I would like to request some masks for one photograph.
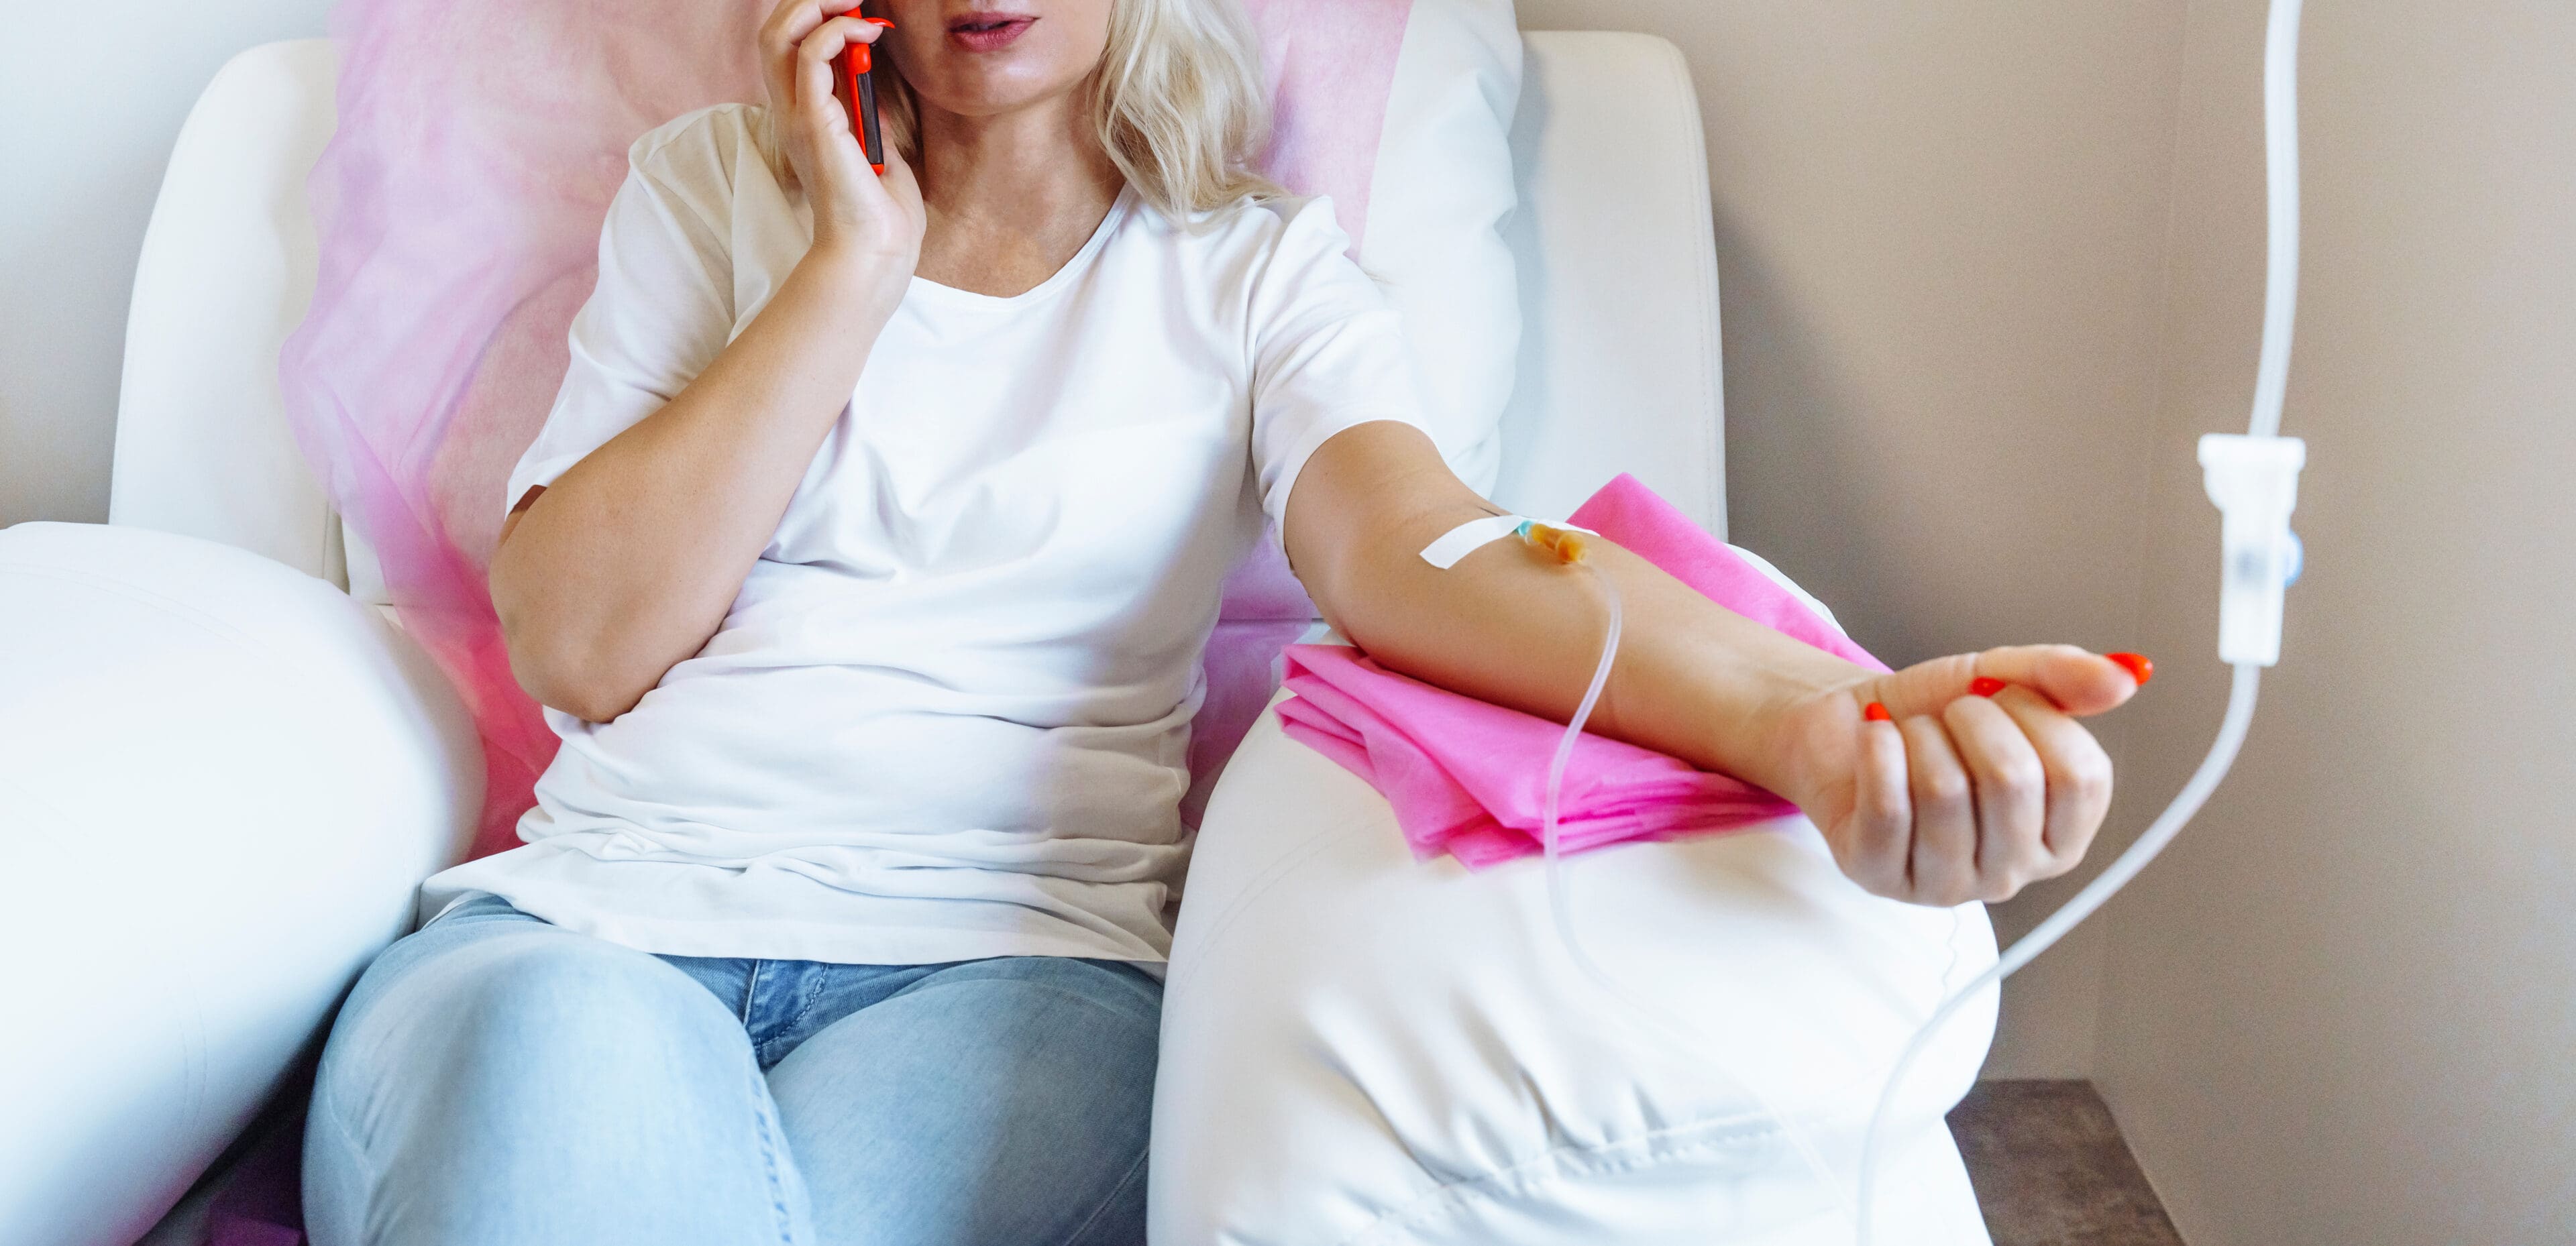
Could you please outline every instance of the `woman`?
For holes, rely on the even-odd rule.
[[[432,879],[433,921],[377,960],[331,1035],[307,1131],[307,1215],[318,1243],[1139,1243],[1166,912],[1187,849],[1176,813],[1199,658],[1227,568],[1275,520],[1292,565],[1328,617],[1385,665],[1478,697],[1563,719],[1588,676],[1600,637],[1597,597],[1518,543],[1492,544],[1442,572],[1417,555],[1436,535],[1495,509],[1452,476],[1417,421],[1400,331],[1321,202],[1290,202],[1246,169],[1264,134],[1255,53],[1230,0],[890,0],[890,27],[783,0],[758,36],[770,106],[693,113],[641,139],[602,235],[599,286],[572,329],[572,366],[549,422],[514,474],[491,582],[517,675],[565,739],[511,850]],[[1879,677],[1746,622],[1615,547],[1599,548],[1630,609],[1626,644],[1593,728],[1762,784],[1813,814],[1847,873],[1876,893],[1934,904],[2001,898],[2078,860],[2108,805],[2109,763],[2073,716],[2112,708],[2135,690],[2122,666],[2066,646],[1991,650]],[[895,159],[872,173],[831,90],[831,60],[867,43],[902,76],[885,95]]]

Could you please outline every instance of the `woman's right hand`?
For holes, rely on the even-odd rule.
[[[852,44],[872,44],[887,28],[858,18],[855,2],[842,11],[843,0],[781,0],[760,31],[758,39],[771,118],[779,142],[812,212],[815,251],[852,257],[897,296],[916,265],[926,220],[919,188],[912,171],[889,146],[882,178],[871,169],[834,88],[835,61]]]

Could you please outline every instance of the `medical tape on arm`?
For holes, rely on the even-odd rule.
[[[1439,569],[1450,569],[1467,554],[1491,542],[1515,535],[1529,524],[1546,522],[1515,514],[1488,516],[1462,523],[1443,534],[1420,552],[1422,559]],[[1556,523],[1549,526],[1597,537],[1598,532],[1564,523]]]

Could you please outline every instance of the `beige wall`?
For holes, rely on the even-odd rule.
[[[2097,1077],[2192,1246],[2553,1246],[2576,1241],[2576,917],[2576,673],[2576,345],[2576,4],[2530,0],[2382,0],[2308,6],[2305,70],[2307,266],[2285,431],[2308,439],[2312,458],[2297,519],[2313,569],[2291,593],[2284,662],[2271,674],[2242,766],[2205,816],[2114,911]],[[2155,462],[2179,469],[2197,430],[2243,419],[2259,313],[2260,203],[2260,0],[2194,0],[2184,59],[2167,391]],[[2198,655],[2214,630],[2215,522],[2188,471],[2161,472],[2152,501],[2144,636],[2162,652]],[[2224,694],[2215,670],[2183,664],[2131,735],[2129,781],[2162,792],[2194,762]]]
[[[1691,60],[1708,134],[1723,294],[1731,534],[1825,597],[1867,646],[1894,663],[2002,643],[2061,639],[2104,649],[2136,648],[2143,465],[2154,432],[2182,7],[2159,0],[1926,0],[1865,4],[1819,0],[1520,0],[1524,27],[1640,29],[1675,40]],[[1990,1076],[2081,1076],[2091,1071],[2103,931],[2088,926],[2010,984]],[[2018,935],[2072,891],[2070,881],[2037,889],[1996,914],[2004,935]],[[2161,788],[2128,784],[2122,816]],[[2102,729],[2117,756],[2128,722],[2114,717]]]

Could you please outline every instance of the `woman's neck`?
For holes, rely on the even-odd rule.
[[[975,293],[1006,297],[1027,291],[1052,277],[1084,247],[1114,203],[1124,180],[1101,146],[1078,99],[1067,97],[994,117],[965,117],[924,107],[920,117],[923,190],[927,221],[917,274],[930,281]]]

